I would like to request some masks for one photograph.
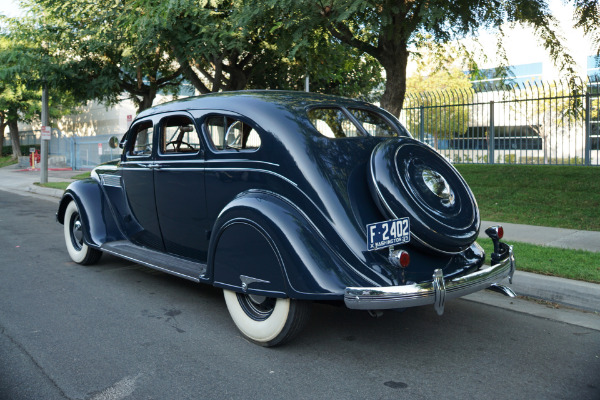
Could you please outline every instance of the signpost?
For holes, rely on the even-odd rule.
[[[49,141],[51,137],[51,129],[49,125],[49,116],[48,93],[48,89],[46,83],[44,83],[42,94],[42,107],[41,118],[42,122],[41,139],[41,154],[40,177],[40,183],[44,184],[48,182],[48,153]]]

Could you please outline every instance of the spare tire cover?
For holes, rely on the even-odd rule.
[[[368,178],[370,190],[380,210],[386,218],[393,219],[404,217],[410,217],[411,239],[437,252],[454,254],[462,251],[469,247],[478,236],[480,221],[478,206],[471,190],[456,169],[432,148],[411,138],[396,138],[382,142],[375,147],[371,155]]]

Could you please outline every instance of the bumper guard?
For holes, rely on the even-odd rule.
[[[405,308],[433,304],[438,315],[443,315],[445,301],[451,299],[464,296],[491,287],[511,297],[516,296],[510,288],[497,284],[507,276],[511,284],[515,268],[515,261],[512,246],[501,243],[503,256],[493,265],[463,276],[457,277],[453,279],[445,280],[441,269],[435,269],[432,282],[426,282],[399,286],[381,287],[347,287],[345,291],[344,300],[347,307],[351,309],[373,310]]]

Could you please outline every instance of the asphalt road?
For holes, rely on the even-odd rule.
[[[265,349],[243,340],[230,320],[220,291],[208,286],[199,285],[105,255],[96,266],[84,267],[71,262],[64,246],[61,226],[53,220],[57,204],[29,197],[0,192],[0,399],[270,399],[506,399],[600,399],[600,332],[465,300],[447,302],[445,315],[439,318],[431,307],[412,309],[402,313],[389,312],[377,320],[362,312],[316,303],[309,326],[294,342],[279,348]]]

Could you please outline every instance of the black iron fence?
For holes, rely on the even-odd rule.
[[[563,165],[600,165],[600,82],[596,77],[586,81],[578,82],[575,87],[564,82],[535,82],[509,87],[494,87],[407,94],[404,107],[400,118],[415,137],[435,148],[454,163],[552,164]]]

